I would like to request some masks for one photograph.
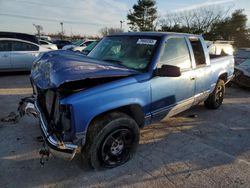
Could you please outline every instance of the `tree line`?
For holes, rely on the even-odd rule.
[[[221,40],[234,41],[235,47],[250,47],[250,30],[247,26],[247,17],[244,13],[243,9],[236,10],[233,12],[231,12],[231,8],[226,6],[212,5],[206,7],[202,7],[195,9],[176,12],[169,12],[162,16],[158,16],[156,2],[155,0],[138,0],[129,11],[127,15],[128,24],[131,31],[157,31],[180,32],[196,34],[202,34],[206,40]]]

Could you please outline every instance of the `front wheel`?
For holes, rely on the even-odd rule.
[[[83,150],[83,154],[89,161],[92,167],[97,169],[106,168],[112,168],[116,167],[125,163],[130,159],[131,159],[136,150],[137,146],[139,142],[139,128],[135,121],[130,117],[125,114],[119,112],[115,112],[102,117],[95,121],[91,126],[88,133],[86,145]]]
[[[223,80],[219,79],[214,90],[209,96],[204,103],[205,103],[205,106],[210,109],[218,109],[221,105],[223,101],[224,97],[225,89],[225,84]]]

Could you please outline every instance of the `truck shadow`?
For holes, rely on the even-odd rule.
[[[228,166],[238,165],[239,161],[243,161],[243,166],[240,170],[250,171],[248,166],[250,146],[249,102],[239,103],[229,103],[226,98],[224,106],[217,110],[208,110],[202,105],[197,106],[186,112],[162,122],[148,126],[141,130],[141,140],[136,154],[134,158],[123,166],[113,169],[98,171],[93,170],[87,165],[86,161],[82,161],[80,155],[70,162],[52,158],[46,163],[44,167],[40,167],[38,151],[42,144],[35,141],[35,137],[39,135],[38,122],[31,121],[27,118],[23,120],[22,125],[15,125],[11,129],[7,126],[0,129],[1,142],[0,165],[0,187],[20,187],[49,186],[66,187],[70,186],[79,187],[115,187],[129,185],[138,185],[138,183],[146,184],[152,182],[158,182],[161,186],[192,185],[193,176],[197,176],[205,181],[217,186],[229,179],[234,180],[236,172],[240,176],[239,171]],[[221,174],[212,174],[220,168]],[[16,136],[22,139],[17,141]],[[195,114],[198,116],[188,116]],[[9,142],[4,141],[8,138]]]

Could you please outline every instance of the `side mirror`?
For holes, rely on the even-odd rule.
[[[162,65],[162,67],[161,68],[157,68],[155,74],[156,76],[165,77],[177,77],[181,76],[181,72],[179,67],[171,65]]]

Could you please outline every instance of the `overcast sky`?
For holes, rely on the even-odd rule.
[[[128,12],[137,1],[138,0],[62,0],[0,0],[0,31],[14,31],[35,34],[35,29],[32,23],[42,25],[45,33],[54,33],[60,31],[60,22],[64,22],[64,28],[66,33],[69,34],[94,35],[99,34],[99,30],[103,27],[120,27],[120,20],[126,21],[126,16]],[[221,6],[230,6],[234,9],[244,8],[247,15],[250,21],[250,0],[174,0],[170,1],[166,0],[157,0],[158,14],[163,15],[169,11],[176,11],[189,10],[201,7],[211,6],[213,4]],[[124,27],[127,31],[128,27],[125,22]],[[248,24],[250,27],[250,22]]]

